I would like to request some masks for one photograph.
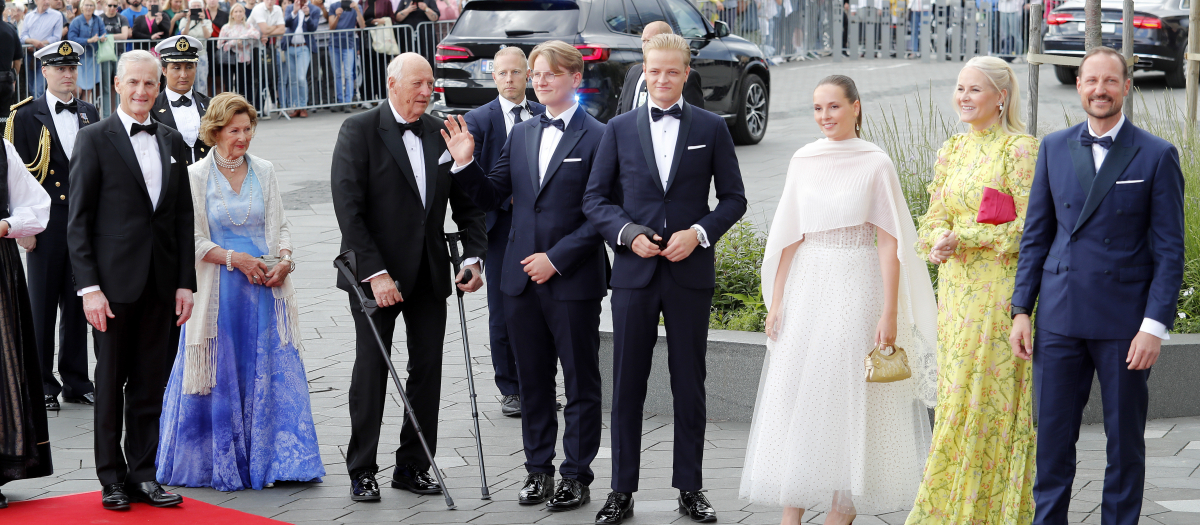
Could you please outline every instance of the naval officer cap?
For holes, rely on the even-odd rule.
[[[84,52],[83,46],[75,42],[67,40],[52,43],[36,51],[34,57],[41,61],[42,66],[79,66],[81,56]]]
[[[155,51],[159,54],[160,58],[164,63],[183,62],[198,62],[202,44],[199,40],[193,37],[185,35],[180,35],[163,40],[155,47]]]

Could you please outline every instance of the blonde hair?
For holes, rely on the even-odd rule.
[[[245,114],[249,117],[252,131],[257,127],[257,110],[242,96],[233,92],[224,92],[212,98],[202,120],[199,135],[200,139],[209,146],[214,146],[219,132],[231,122],[233,118],[240,114]]]
[[[674,34],[663,33],[655,36],[643,45],[643,61],[648,53],[653,50],[671,50],[678,51],[683,58],[685,67],[690,67],[691,51],[689,45],[681,36]]]
[[[1008,92],[1001,102],[1003,106],[1000,112],[999,121],[1002,130],[1007,134],[1026,134],[1026,125],[1021,116],[1021,101],[1019,84],[1012,68],[1006,61],[995,57],[975,57],[968,61],[964,67],[973,68],[983,73],[990,81],[997,92]],[[953,104],[957,113],[959,110],[957,104]]]
[[[572,74],[582,72],[584,66],[581,52],[573,46],[561,40],[550,40],[536,46],[529,55],[528,63],[531,68],[539,56],[545,58],[553,72],[565,71]]]
[[[513,55],[514,56],[518,56],[524,61],[528,62],[526,55],[519,47],[514,46],[510,46],[499,50],[494,55],[494,60],[499,60],[503,56]]]

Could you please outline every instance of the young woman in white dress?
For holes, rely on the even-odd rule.
[[[805,146],[794,154],[769,236],[761,275],[764,298],[769,307],[767,321],[768,349],[760,383],[740,491],[742,499],[784,507],[782,524],[800,524],[805,510],[826,511],[826,525],[842,525],[852,522],[857,513],[878,514],[908,509],[922,476],[931,428],[926,408],[936,402],[936,304],[926,267],[910,248],[917,236],[892,160],[878,147],[861,139],[861,103],[852,79],[837,74],[821,81],[814,93],[814,118],[826,137]],[[906,350],[914,377],[893,383],[866,383],[863,358],[879,343],[895,344]]]

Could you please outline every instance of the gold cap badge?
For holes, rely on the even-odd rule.
[[[186,38],[180,38],[177,42],[176,46],[175,46],[177,50],[181,52],[185,52],[189,50],[189,44]]]
[[[72,46],[67,42],[63,42],[58,51],[60,55],[65,56],[69,56],[73,51]]]

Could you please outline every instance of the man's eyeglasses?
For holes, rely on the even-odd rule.
[[[567,74],[557,74],[550,72],[533,72],[530,77],[535,81],[542,81],[543,79],[548,82],[552,82],[557,76],[564,76]]]

